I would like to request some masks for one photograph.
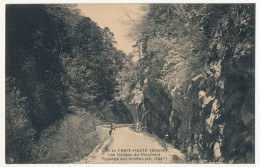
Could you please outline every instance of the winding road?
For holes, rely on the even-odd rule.
[[[130,164],[137,163],[176,163],[176,160],[183,160],[185,157],[180,151],[176,149],[171,145],[153,137],[149,136],[144,133],[134,131],[131,127],[127,126],[123,126],[117,128],[113,131],[111,136],[101,145],[97,146],[91,154],[80,161],[75,163],[83,164],[87,163],[96,164],[114,164],[123,163],[127,164],[132,163]],[[103,126],[107,132],[110,126]]]

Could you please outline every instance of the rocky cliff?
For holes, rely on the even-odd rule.
[[[136,80],[128,86],[130,92],[125,99],[125,103],[134,115],[136,130],[143,130],[157,135],[169,141],[187,155],[187,159],[192,162],[241,163],[254,163],[255,141],[255,125],[254,92],[255,88],[254,77],[254,5],[190,5],[150,5],[147,9],[147,14],[139,25],[139,45],[142,49],[143,54],[137,63]]]

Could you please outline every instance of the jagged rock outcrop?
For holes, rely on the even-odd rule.
[[[130,90],[130,94],[126,103],[135,113],[137,130],[144,130],[150,133],[154,133],[160,137],[168,140],[183,152],[187,154],[188,160],[201,163],[207,162],[226,163],[254,163],[255,143],[255,127],[254,92],[255,88],[254,81],[254,23],[253,19],[254,13],[253,6],[247,5],[228,5],[222,7],[224,12],[220,15],[216,15],[214,23],[203,23],[202,28],[195,33],[187,29],[184,36],[178,38],[184,38],[188,42],[183,47],[176,42],[176,38],[169,38],[166,40],[161,34],[156,34],[156,28],[152,34],[147,34],[152,30],[148,29],[142,30],[147,33],[143,40],[143,58],[138,61],[141,62],[138,80]],[[168,13],[166,21],[169,18],[171,7],[167,6],[154,5],[148,10],[149,18],[153,14],[165,17],[164,12]],[[203,6],[201,10],[196,9],[198,13],[204,10],[210,13],[207,9],[222,12],[217,6]],[[201,33],[201,39],[205,38],[206,43],[191,42],[192,38],[199,38],[198,33]],[[155,25],[161,26],[159,33],[162,33],[162,26],[170,23],[161,21],[160,24],[155,20]],[[179,10],[183,10],[189,14],[193,12],[190,8],[185,11],[185,6],[181,6]],[[200,51],[194,51],[195,45],[203,45]],[[158,40],[164,41],[159,44],[166,46],[164,47],[158,45]],[[188,28],[189,22],[183,24]],[[172,6],[178,10],[179,6]],[[178,13],[180,17],[186,18]],[[188,41],[186,37],[190,37]],[[167,42],[171,44],[166,45]]]

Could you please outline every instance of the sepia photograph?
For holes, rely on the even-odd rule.
[[[5,164],[255,164],[256,155],[255,136],[255,29],[256,3],[91,3],[23,4],[5,3],[5,97],[4,154]]]

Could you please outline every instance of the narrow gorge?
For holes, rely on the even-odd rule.
[[[251,163],[255,163],[255,19],[255,4],[161,4],[14,4],[6,4],[5,93],[5,135],[5,164],[44,163],[152,163]],[[141,155],[135,150],[145,150]],[[158,149],[162,152],[152,152]]]

